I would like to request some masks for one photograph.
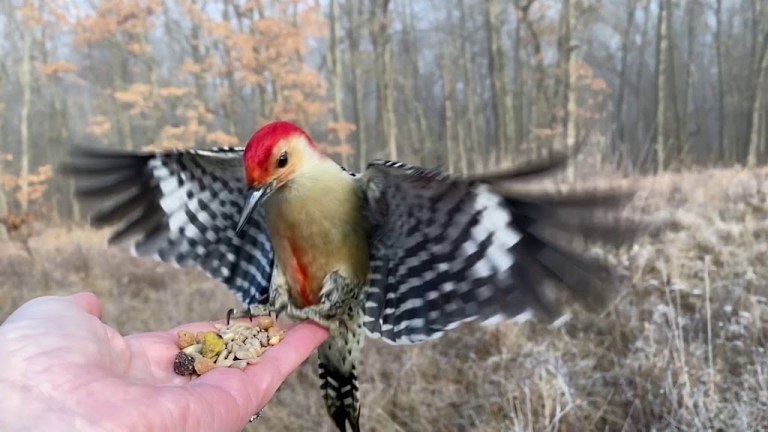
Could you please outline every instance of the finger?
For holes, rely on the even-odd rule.
[[[252,415],[261,409],[269,400],[288,375],[305,361],[311,354],[328,336],[328,330],[314,323],[304,322],[297,325],[287,332],[285,338],[278,344],[265,352],[259,364],[248,366],[244,371],[226,368],[216,369],[191,382],[189,386],[198,387],[200,394],[205,394],[212,411],[223,417],[220,421],[228,423],[234,428],[242,427]],[[221,397],[221,393],[232,397]]]
[[[245,370],[248,380],[263,381],[265,372],[274,379],[273,387],[265,389],[270,395],[275,392],[281,383],[312,354],[312,353],[329,335],[328,330],[313,322],[303,322],[288,330],[284,339],[278,344],[265,352],[261,358],[261,362],[253,367]]]
[[[103,308],[101,303],[95,294],[91,292],[81,292],[69,296],[65,298],[74,303],[84,311],[100,319],[102,318]]]
[[[26,302],[10,315],[3,324],[7,324],[24,321],[42,321],[49,325],[57,322],[62,323],[72,324],[75,317],[88,318],[101,316],[102,307],[98,299],[91,293],[85,292],[69,296],[53,296],[53,295],[37,297]],[[82,320],[75,320],[79,322]]]

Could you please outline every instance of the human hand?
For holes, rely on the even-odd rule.
[[[260,363],[241,370],[234,368],[217,368],[194,380],[173,373],[174,357],[179,350],[176,344],[178,331],[214,330],[212,323],[204,322],[184,325],[167,331],[141,333],[123,337],[116,330],[101,322],[102,306],[94,294],[80,293],[67,297],[43,297],[31,300],[12,313],[0,328],[0,430],[127,430],[231,431],[242,430],[250,418],[266,404],[280,385],[328,336],[327,330],[313,323],[301,323],[288,330],[284,340],[264,353]]]

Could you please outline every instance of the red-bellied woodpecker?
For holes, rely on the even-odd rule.
[[[318,349],[321,383],[328,412],[339,429],[359,430],[357,367],[364,334],[396,344],[409,344],[433,339],[467,321],[493,323],[506,319],[524,319],[538,314],[554,319],[562,312],[554,293],[567,293],[591,310],[606,306],[616,286],[612,269],[602,261],[575,250],[573,239],[626,242],[636,237],[636,226],[618,212],[632,192],[617,188],[562,193],[519,187],[529,178],[561,166],[567,159],[559,157],[515,169],[464,177],[390,161],[372,161],[361,175],[347,171],[322,154],[305,131],[288,122],[275,122],[260,128],[243,148],[134,153],[89,149],[76,149],[65,169],[78,179],[78,196],[108,199],[90,219],[94,226],[120,224],[109,242],[132,238],[132,252],[184,267],[197,267],[226,285],[257,312],[280,312],[297,319],[311,319],[331,328],[331,337]]]

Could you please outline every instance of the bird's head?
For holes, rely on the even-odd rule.
[[[318,148],[306,132],[294,124],[284,121],[269,123],[256,131],[245,146],[244,157],[245,180],[250,191],[237,228],[238,234],[245,225],[252,214],[262,201],[287,182],[305,167],[322,157]]]

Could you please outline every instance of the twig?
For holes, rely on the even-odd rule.
[[[706,315],[707,325],[707,339],[708,353],[709,373],[710,377],[709,382],[709,388],[710,396],[714,396],[714,375],[712,338],[711,315],[710,288],[709,271],[711,256],[706,255],[704,259],[705,298]]]

